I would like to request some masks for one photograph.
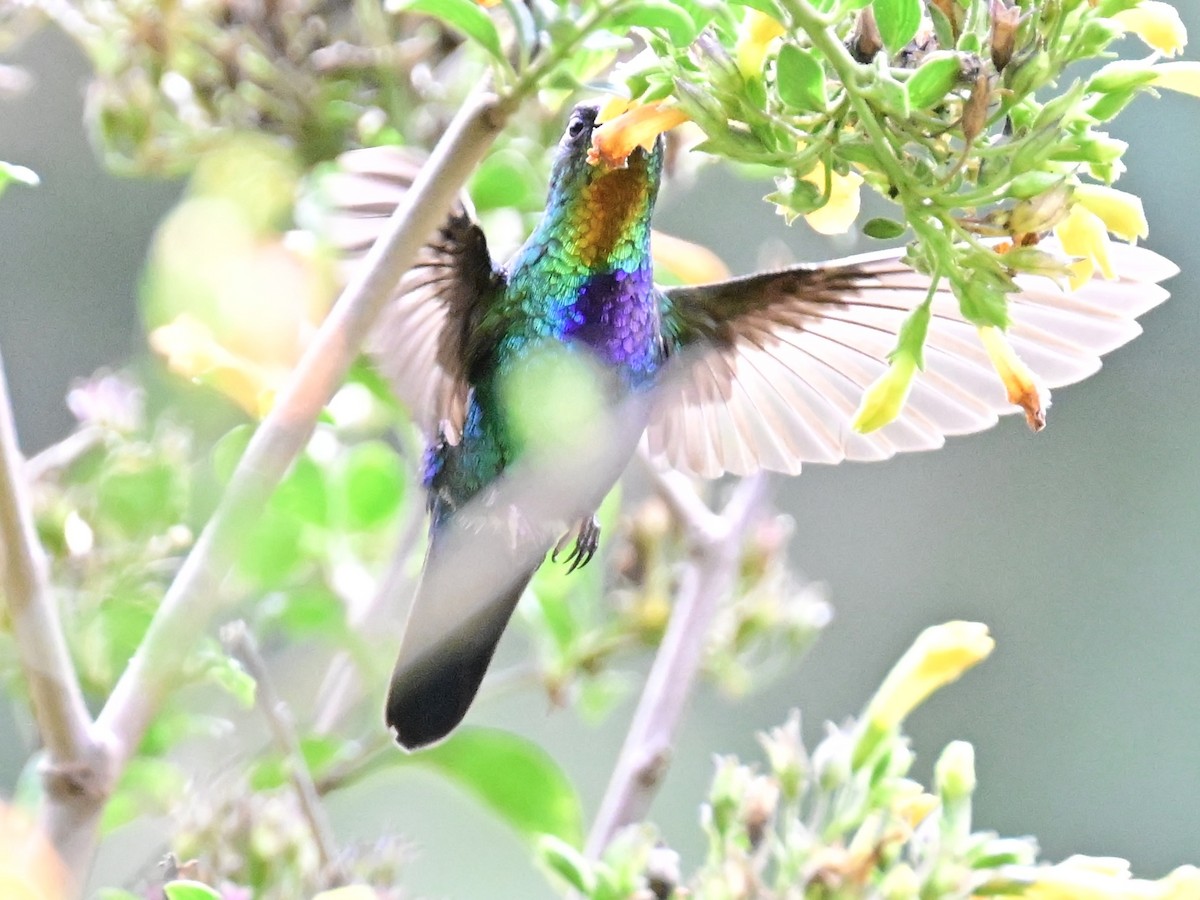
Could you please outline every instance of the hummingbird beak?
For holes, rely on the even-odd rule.
[[[660,147],[663,133],[687,120],[687,116],[678,108],[665,106],[661,101],[644,105],[629,105],[627,101],[606,104],[597,118],[598,125],[593,132],[588,158],[589,163],[609,169],[625,167],[631,155],[638,151],[644,156]]]

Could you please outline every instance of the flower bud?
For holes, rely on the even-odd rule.
[[[829,724],[827,735],[815,749],[812,756],[813,767],[821,789],[827,792],[832,791],[846,783],[851,773],[851,758],[853,751],[853,739],[843,731]]]
[[[1020,8],[1008,6],[1004,0],[992,0],[990,9],[991,23],[990,47],[992,60],[997,72],[1002,71],[1012,58],[1020,17]]]
[[[679,854],[660,842],[650,849],[646,863],[645,876],[649,887],[656,900],[669,900],[673,895],[682,878]]]
[[[935,766],[935,782],[943,803],[948,806],[958,803],[972,795],[976,786],[975,759],[973,746],[967,741],[953,741],[945,747]]]
[[[909,394],[916,371],[916,361],[909,354],[902,354],[892,361],[888,369],[871,384],[864,393],[851,424],[854,430],[862,434],[867,434],[885,426],[895,420],[903,408]]]
[[[1061,182],[1048,190],[1016,204],[1008,215],[1008,223],[1009,233],[1013,235],[1039,234],[1052,228],[1067,215],[1070,192],[1066,185]]]
[[[1024,410],[1029,427],[1036,432],[1045,427],[1046,421],[1045,410],[1050,406],[1050,394],[1040,381],[1016,354],[1000,329],[993,326],[978,327],[978,333],[995,370],[1006,388],[1008,400]]]
[[[987,657],[994,647],[994,641],[988,634],[986,626],[980,623],[961,621],[953,621],[925,629],[891,670],[868,705],[864,718],[873,726],[888,732],[895,729],[909,713],[938,689],[956,680],[969,669]]]
[[[793,709],[785,723],[758,737],[766,754],[772,772],[778,781],[783,796],[789,800],[797,799],[802,792],[809,767],[809,759],[801,738],[800,713]]]

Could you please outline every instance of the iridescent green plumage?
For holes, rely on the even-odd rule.
[[[766,469],[796,474],[803,463],[885,459],[897,452],[938,447],[948,435],[979,431],[1013,410],[972,325],[962,318],[955,298],[903,264],[896,250],[815,266],[799,266],[707,285],[660,289],[652,281],[649,226],[662,165],[661,149],[634,152],[623,169],[588,163],[596,110],[577,107],[559,146],[544,219],[506,268],[493,265],[483,233],[462,208],[455,212],[400,286],[376,333],[372,356],[431,439],[425,472],[433,519],[429,557],[408,619],[389,693],[387,717],[403,747],[415,748],[442,738],[465,715],[520,592],[554,540],[520,495],[504,489],[523,464],[531,434],[504,385],[546,349],[586,363],[592,390],[623,409],[609,436],[612,450],[570,512],[582,515],[614,481],[644,427],[646,452],[655,460],[695,475],[741,474]],[[1113,246],[1113,263],[1121,278],[1065,292],[1047,279],[1027,278],[1009,300],[1011,345],[1049,388],[1071,383],[1096,371],[1101,356],[1139,333],[1135,318],[1168,296],[1156,283],[1177,271],[1172,264],[1144,248]],[[334,240],[348,255],[362,254],[411,181],[412,163],[394,147],[348,153],[335,193]],[[903,412],[894,422],[868,435],[854,431],[850,423],[865,388],[884,373],[899,330],[914,307],[931,298],[924,371],[916,377]],[[591,558],[597,535],[585,516],[576,536],[573,565]],[[489,554],[512,557],[509,567],[475,577]],[[535,480],[524,497],[536,501],[541,485]],[[554,429],[554,409],[540,421]]]

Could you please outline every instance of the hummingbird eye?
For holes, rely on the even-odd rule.
[[[568,125],[568,136],[572,138],[577,138],[586,129],[586,122],[580,118],[573,118]]]

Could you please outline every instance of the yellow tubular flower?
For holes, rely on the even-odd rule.
[[[170,370],[183,377],[208,384],[235,401],[250,415],[261,418],[270,410],[277,392],[285,381],[290,370],[281,366],[269,366],[232,352],[218,341],[211,328],[185,312],[168,324],[153,330],[149,337],[151,347],[164,357]]]
[[[1128,862],[1118,858],[1075,855],[1056,865],[1041,866],[1034,870],[1033,881],[1021,896],[1029,900],[1191,900],[1200,895],[1200,870],[1193,866],[1181,866],[1160,880],[1135,879],[1131,877]]]
[[[1055,232],[1064,250],[1069,256],[1081,258],[1085,265],[1072,265],[1071,289],[1075,290],[1088,281],[1097,267],[1108,280],[1116,278],[1109,255],[1109,237],[1103,220],[1080,204],[1074,204],[1066,218],[1056,227]]]
[[[1113,18],[1127,32],[1133,32],[1150,47],[1169,56],[1174,56],[1183,50],[1187,42],[1187,32],[1178,12],[1171,4],[1157,0],[1144,0],[1137,7],[1116,13]]]
[[[957,680],[961,675],[988,656],[995,646],[985,624],[965,621],[952,621],[925,629],[892,669],[868,705],[864,718],[870,729],[887,733],[897,728],[910,713],[936,690]]]
[[[1151,83],[1153,87],[1167,89],[1191,95],[1200,98],[1200,61],[1181,61],[1180,62],[1162,63],[1151,68],[1156,77]]]
[[[67,873],[49,842],[38,828],[21,812],[0,804],[0,896],[8,900],[64,900],[68,895]]]
[[[729,269],[716,253],[704,246],[652,229],[651,236],[651,251],[656,271],[662,269],[684,284],[703,284],[728,279],[731,275]]]
[[[830,174],[831,193],[828,201],[823,207],[805,215],[806,221],[816,232],[827,235],[844,234],[851,228],[859,213],[861,204],[859,190],[863,182],[863,178],[853,171],[844,176],[835,171]],[[826,180],[826,168],[821,162],[801,179],[810,182],[824,192]]]
[[[1149,228],[1141,199],[1133,194],[1102,185],[1080,184],[1075,187],[1074,196],[1077,202],[1100,218],[1109,232],[1127,241],[1148,237]]]
[[[1024,410],[1029,427],[1036,432],[1044,428],[1046,421],[1045,411],[1050,406],[1050,394],[1033,373],[1018,357],[1000,329],[994,326],[983,326],[978,328],[978,334],[993,366],[1006,388],[1008,400]]]
[[[785,33],[784,26],[761,11],[750,8],[740,27],[734,51],[735,62],[743,76],[748,79],[761,77],[766,54],[770,43]]]
[[[904,354],[892,362],[888,369],[865,390],[850,426],[858,433],[867,434],[885,426],[895,420],[906,402],[916,370],[915,360]]]
[[[594,165],[600,164],[614,168],[624,166],[630,153],[638,146],[651,151],[657,138],[662,133],[688,120],[687,115],[677,108],[658,101],[642,105],[619,99],[607,102],[596,121],[600,124],[593,134],[592,146],[588,155],[588,161]]]

